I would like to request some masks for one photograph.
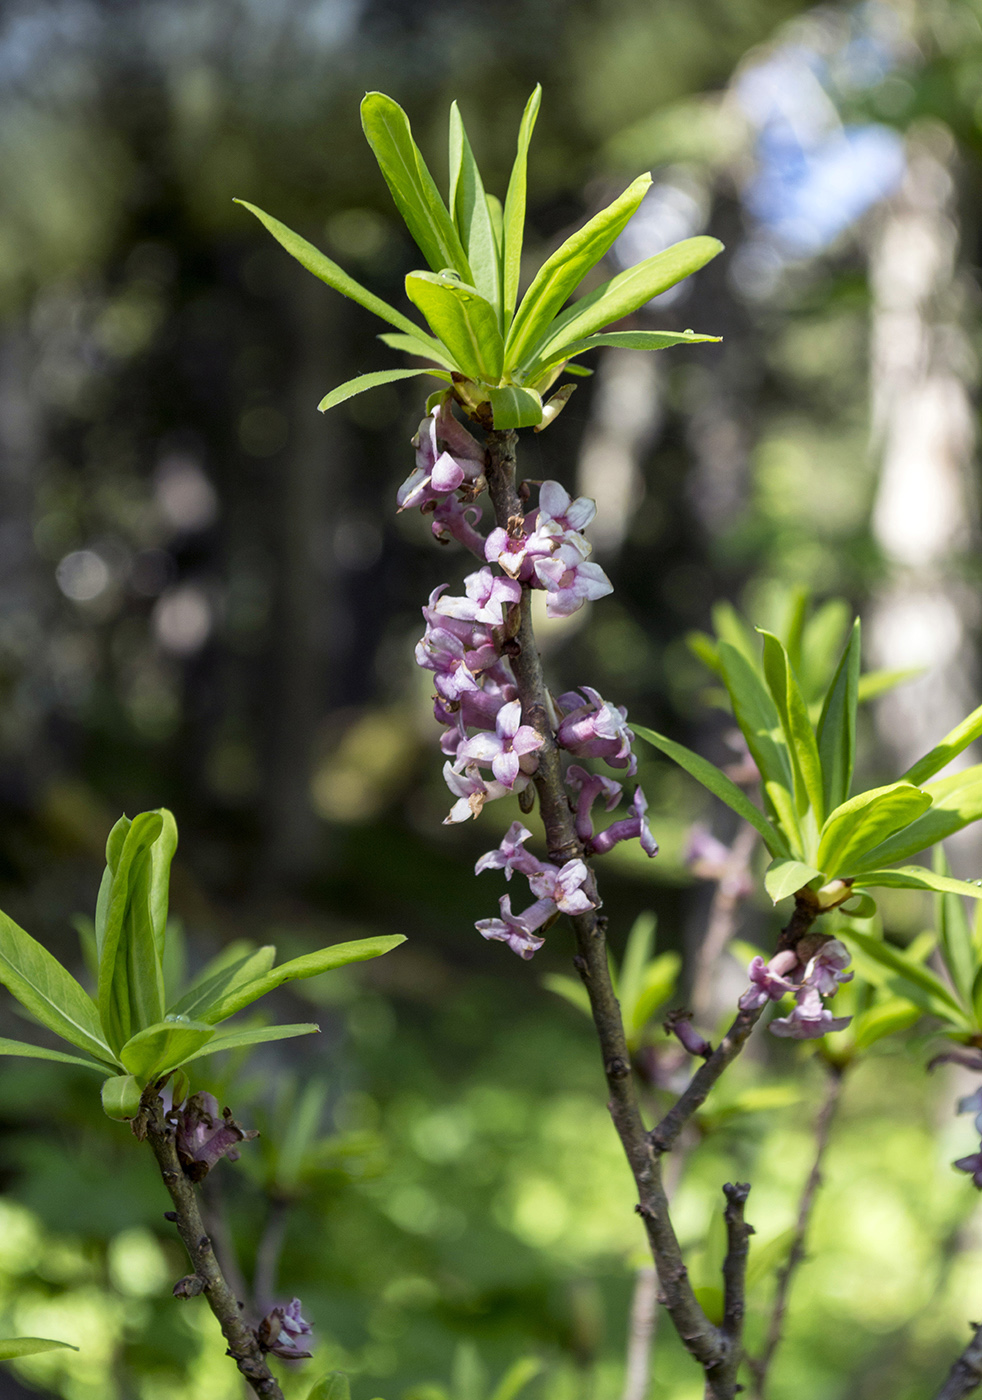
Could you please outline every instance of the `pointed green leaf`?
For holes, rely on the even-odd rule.
[[[500,328],[501,306],[501,289],[498,242],[494,230],[482,179],[460,115],[457,103],[453,101],[450,113],[450,212],[466,253],[475,289],[493,307],[496,321]]]
[[[199,1049],[189,1054],[181,1061],[182,1065],[213,1054],[237,1048],[286,1039],[319,1032],[320,1028],[317,1023],[294,1023],[272,1026],[256,1027],[217,1033],[212,1040]]]
[[[629,933],[620,967],[618,993],[625,1021],[630,1020],[630,1010],[640,993],[644,971],[653,956],[657,921],[655,914],[646,911],[636,918]]]
[[[829,878],[853,874],[863,856],[881,843],[888,836],[903,829],[920,816],[931,806],[931,795],[906,782],[902,781],[859,794],[838,807],[830,814],[821,831],[817,863]]]
[[[106,868],[103,874],[97,898],[95,921],[96,946],[99,962],[101,958],[113,878],[126,837],[131,825],[130,819],[124,815],[114,824],[107,840],[106,853]]]
[[[152,846],[165,825],[159,812],[146,812],[136,817],[129,825],[112,879],[100,963],[98,995],[99,1013],[106,1039],[116,1053],[138,1031],[162,1019],[164,1012],[163,976],[151,919]]]
[[[66,1342],[34,1337],[22,1337],[10,1339],[0,1339],[0,1361],[6,1361],[57,1349],[69,1349],[77,1352],[79,1348]]]
[[[214,1026],[207,1023],[187,1020],[164,1020],[137,1033],[120,1049],[119,1058],[128,1072],[145,1082],[181,1065],[215,1036]]]
[[[350,1400],[350,1385],[346,1373],[335,1371],[319,1379],[314,1385],[307,1396],[307,1400]]]
[[[700,269],[724,248],[715,238],[701,236],[678,243],[618,275],[575,303],[553,321],[546,337],[536,349],[537,359],[546,360],[552,357],[553,348],[596,333],[639,309],[654,297]]]
[[[276,219],[245,200],[234,200],[238,204],[253,213],[281,245],[289,253],[307,270],[324,283],[386,322],[409,334],[419,334],[419,328],[405,315],[363,287],[321,251]]]
[[[212,1008],[233,991],[267,974],[273,966],[276,949],[270,944],[256,950],[252,949],[231,961],[217,959],[207,967],[180,999],[168,1008],[167,1013],[210,1023]]]
[[[801,832],[792,795],[794,782],[792,766],[777,709],[758,672],[742,652],[725,640],[721,640],[718,649],[724,682],[730,697],[735,717],[761,775],[765,800],[788,840],[794,844],[794,855],[803,856]]]
[[[856,866],[857,871],[882,867],[918,854],[943,840],[972,822],[982,818],[982,765],[975,765],[948,777],[926,784],[924,790],[932,797],[932,806],[917,820],[870,851]]]
[[[69,972],[40,944],[4,914],[0,912],[0,981],[25,1008],[42,1024],[65,1040],[99,1059],[112,1060],[113,1056],[103,1035],[97,1010],[93,1001]]]
[[[380,334],[377,338],[390,347],[416,357],[426,358],[451,371],[457,366],[437,340],[421,332],[417,335],[410,335],[397,332]]]
[[[468,283],[472,281],[471,270],[459,237],[431,175],[413,138],[409,121],[404,111],[394,100],[379,92],[369,92],[361,103],[361,116],[364,133],[375,155],[394,201],[410,232],[432,270],[437,273],[452,268]]]
[[[850,1031],[856,1048],[860,1050],[866,1049],[884,1037],[907,1029],[917,1021],[922,1013],[922,1008],[902,998],[892,996],[877,1003],[854,1018]]]
[[[982,900],[982,881],[965,881],[937,874],[921,866],[905,866],[887,870],[865,871],[854,879],[855,888],[871,888],[876,887],[924,890],[961,895]]]
[[[645,331],[626,331],[622,332],[606,332],[552,347],[547,361],[538,359],[525,371],[524,376],[529,382],[533,381],[557,364],[595,348],[602,347],[655,351],[684,344],[717,343],[721,341],[721,337],[685,331],[680,333]]]
[[[371,372],[347,381],[326,395],[317,406],[320,412],[326,412],[347,400],[372,388],[425,374],[450,381],[450,375],[439,370],[425,369],[400,369],[394,370]]]
[[[860,677],[858,688],[858,700],[861,705],[887,693],[897,686],[923,674],[924,667],[909,668],[890,670],[885,669],[868,672]]]
[[[499,281],[501,277],[500,271],[503,240],[503,207],[500,200],[492,194],[485,194],[489,218],[498,253],[499,269]]]
[[[464,286],[447,275],[414,271],[405,278],[406,294],[424,315],[430,327],[450,352],[460,370],[469,378],[495,385],[502,376],[503,345],[494,308],[471,287]]]
[[[982,704],[947,735],[926,755],[913,765],[903,776],[908,781],[918,785],[924,782],[938,772],[982,734]]]
[[[150,902],[150,918],[158,960],[163,963],[169,902],[170,876],[172,861],[178,845],[178,834],[175,819],[167,808],[156,809],[162,821],[162,828],[151,849]]]
[[[972,992],[976,969],[976,962],[971,931],[965,907],[960,896],[949,892],[937,894],[935,901],[936,927],[945,963],[954,985],[966,1006],[972,1006]],[[933,869],[936,874],[950,878],[951,872],[943,848],[939,846],[934,850]]]
[[[111,1074],[113,1070],[102,1064],[97,1064],[90,1060],[55,1050],[37,1046],[27,1043],[0,1037],[0,1055],[16,1057],[44,1059],[83,1067],[95,1070],[104,1075]],[[103,1053],[109,1055],[108,1047]]]
[[[406,941],[403,935],[388,935],[368,938],[334,945],[297,958],[283,964],[250,983],[235,988],[222,998],[218,1005],[210,1008],[207,1018],[214,1023],[223,1020],[288,981],[308,978],[346,965],[380,956]]]
[[[563,974],[547,973],[541,978],[541,985],[548,990],[561,997],[578,1010],[588,1016],[592,1015],[591,1006],[588,992],[580,980]]]
[[[922,964],[881,939],[843,927],[836,933],[849,944],[858,946],[869,957],[901,978],[903,994],[933,1014],[941,1015],[957,1024],[965,1021],[964,1013],[956,999],[942,981]],[[890,982],[891,986],[897,991],[897,982]]]
[[[825,810],[831,812],[848,800],[855,760],[856,740],[856,713],[859,697],[860,649],[860,622],[857,618],[825,699],[818,726],[818,748],[823,779]]]
[[[639,992],[632,1004],[630,1017],[626,1019],[626,1028],[630,1042],[636,1042],[651,1019],[655,1011],[674,995],[681,966],[681,957],[676,951],[667,951],[652,960],[644,971]]]
[[[494,428],[498,430],[534,427],[542,422],[543,412],[541,397],[534,390],[511,387],[489,389],[488,398],[492,408]]]
[[[827,690],[839,656],[845,644],[850,617],[849,605],[842,599],[832,599],[820,606],[805,623],[801,633],[799,678],[807,701],[811,704],[822,699]]]
[[[637,178],[621,196],[563,243],[540,268],[517,310],[508,335],[506,353],[508,366],[523,366],[536,358],[536,349],[559,311],[590,270],[601,260],[636,211],[651,185],[650,173]]]
[[[517,152],[510,177],[503,213],[502,262],[503,332],[507,333],[513,319],[519,287],[526,207],[527,173],[528,152],[541,100],[541,85],[537,84],[527,103],[520,126],[517,144]]]
[[[632,724],[633,731],[673,760],[711,792],[752,825],[761,835],[772,856],[789,856],[790,852],[784,835],[776,829],[738,786],[714,765],[680,744],[643,726]]]
[[[764,641],[763,666],[768,686],[777,708],[791,759],[798,813],[804,813],[810,805],[819,827],[824,820],[824,799],[822,773],[816,740],[797,678],[793,672],[788,654],[782,642],[772,633],[760,629]]]
[[[540,1359],[533,1357],[524,1357],[518,1359],[508,1368],[491,1394],[490,1400],[514,1400],[522,1389],[544,1370],[544,1364]]]
[[[791,895],[795,894],[814,879],[821,876],[821,872],[797,860],[777,859],[770,864],[764,878],[765,887],[774,904]]]

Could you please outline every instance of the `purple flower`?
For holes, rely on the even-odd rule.
[[[976,1114],[976,1121],[975,1125],[979,1132],[982,1133],[982,1085],[970,1095],[959,1099],[956,1112],[961,1114],[970,1112]]]
[[[712,1053],[712,1046],[691,1024],[691,1013],[683,1010],[670,1011],[664,1023],[664,1029],[670,1034],[674,1033],[690,1055],[708,1058]]]
[[[752,986],[740,998],[738,1004],[741,1010],[755,1010],[765,1005],[768,1000],[779,1000],[788,993],[797,991],[799,983],[788,980],[788,974],[798,966],[797,957],[794,951],[788,950],[776,954],[768,963],[760,956],[755,956],[749,965],[748,972]]]
[[[491,869],[503,869],[507,880],[511,880],[512,872],[517,871],[528,876],[536,875],[544,868],[539,860],[524,848],[524,842],[530,838],[532,833],[518,821],[514,821],[497,849],[484,854],[475,864],[475,875]]]
[[[538,522],[553,521],[565,532],[573,531],[581,532],[589,525],[596,515],[596,503],[589,498],[581,497],[572,502],[570,495],[560,483],[553,481],[543,481],[540,488]]]
[[[443,774],[448,787],[457,799],[443,824],[456,824],[479,815],[485,803],[508,795],[509,791],[520,792],[527,786],[528,778],[521,774],[511,789],[496,781],[486,781],[481,777],[475,764],[467,764],[461,772],[448,761],[444,765]]]
[[[264,1317],[255,1334],[262,1350],[287,1360],[309,1359],[312,1353],[297,1346],[297,1339],[311,1334],[311,1326],[302,1318],[300,1300],[295,1297],[288,1307],[276,1306]]]
[[[627,710],[604,701],[596,690],[584,686],[580,693],[570,691],[559,698],[559,706],[566,712],[558,728],[556,736],[559,745],[578,756],[600,758],[613,768],[625,768],[630,777],[636,773],[637,763],[631,747],[634,735],[627,725]]]
[[[550,899],[542,898],[519,915],[513,915],[511,911],[510,895],[501,896],[499,903],[501,917],[477,921],[475,926],[485,939],[506,942],[513,952],[527,961],[543,945],[544,939],[535,932],[558,912],[555,903]]]
[[[953,1163],[954,1167],[972,1175],[973,1183],[977,1189],[982,1190],[982,1147],[977,1153],[958,1159]]]
[[[825,941],[807,964],[802,981],[802,986],[813,987],[823,996],[831,996],[835,994],[840,984],[852,980],[854,974],[842,971],[851,962],[851,956],[845,946],[839,940],[832,938]]]
[[[475,527],[482,517],[481,507],[463,503],[455,496],[447,496],[433,506],[431,531],[434,537],[441,544],[449,543],[450,539],[455,539],[482,560],[485,558],[485,539]]]
[[[566,534],[556,551],[547,557],[535,557],[533,564],[536,579],[548,592],[546,607],[547,616],[552,618],[568,616],[574,613],[587,601],[594,601],[613,592],[613,586],[600,566],[585,559],[591,548],[580,536]]]
[[[440,501],[456,490],[465,482],[476,482],[483,472],[484,453],[479,445],[454,417],[449,403],[446,399],[420,424],[414,443],[417,449],[415,470],[399,489],[397,503],[399,511]]]
[[[578,765],[570,765],[565,776],[566,783],[578,794],[575,821],[576,832],[581,841],[588,843],[593,837],[594,831],[591,813],[594,803],[602,796],[607,812],[612,811],[621,799],[622,785],[599,774],[591,774]]]
[[[579,914],[597,907],[596,901],[592,899],[582,887],[589,881],[590,871],[581,859],[572,859],[558,869],[552,865],[542,865],[538,871],[529,875],[530,889],[540,899],[549,899],[562,913]]]
[[[816,986],[803,987],[796,995],[796,1006],[788,1017],[773,1020],[768,1029],[777,1036],[799,1039],[814,1039],[845,1028],[851,1021],[852,1017],[835,1018],[823,1004],[821,995]]]
[[[245,1130],[233,1120],[230,1110],[226,1107],[219,1116],[218,1101],[208,1092],[198,1092],[191,1096],[180,1109],[172,1109],[167,1115],[167,1121],[174,1126],[176,1150],[185,1174],[193,1181],[201,1181],[223,1156],[234,1162],[238,1158],[237,1144],[258,1136],[257,1130]]]
[[[459,747],[457,753],[458,762],[475,762],[490,766],[495,778],[507,788],[512,788],[521,770],[521,760],[542,747],[543,739],[531,726],[520,724],[522,703],[517,699],[502,706],[496,717],[494,734],[483,732],[466,739]],[[534,771],[534,767],[523,771]]]
[[[513,533],[499,526],[489,533],[485,546],[485,557],[489,563],[496,563],[511,579],[527,581],[533,578],[533,565],[536,560],[553,552],[558,546],[561,536],[560,527],[547,525],[528,534],[523,528]]]
[[[460,621],[474,622],[497,626],[502,626],[502,608],[520,603],[521,597],[521,585],[515,580],[494,575],[488,567],[468,575],[464,582],[466,597],[440,597],[436,600],[434,610],[437,614]]]
[[[594,854],[605,854],[621,841],[637,838],[646,854],[651,858],[658,854],[658,846],[652,835],[646,819],[647,801],[640,786],[636,788],[632,802],[633,816],[613,823],[607,828],[592,838],[588,844],[590,852]]]
[[[428,623],[424,636],[417,644],[415,654],[417,666],[434,672],[436,690],[444,700],[455,701],[465,692],[480,690],[480,685],[477,676],[468,663],[469,659],[479,666],[480,653],[466,652],[462,640],[444,627],[434,628]]]

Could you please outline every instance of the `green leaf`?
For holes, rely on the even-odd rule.
[[[401,380],[428,374],[449,381],[450,375],[438,370],[413,368],[371,372],[347,381],[326,395],[317,406],[320,412],[326,412],[343,402],[370,389]]]
[[[880,1001],[854,1018],[850,1028],[855,1046],[859,1050],[867,1049],[877,1041],[889,1035],[907,1029],[917,1021],[922,1013],[922,1007],[912,1004],[904,998],[890,996],[886,1000]]]
[[[801,834],[792,794],[794,784],[793,771],[777,709],[758,672],[742,652],[725,640],[721,640],[718,647],[724,682],[732,703],[734,714],[761,775],[765,799],[788,840],[795,844],[794,855],[803,856]],[[792,854],[789,849],[781,854]]]
[[[492,194],[485,194],[489,217],[497,249],[500,268],[503,240],[503,207],[500,200]]]
[[[959,1025],[965,1023],[965,1014],[956,999],[941,980],[921,964],[881,939],[845,927],[836,932],[848,943],[857,945],[872,960],[897,975],[901,982],[903,994],[926,1010]]]
[[[917,761],[902,777],[914,784],[921,784],[938,772],[982,734],[982,704],[947,735],[926,755]]]
[[[101,959],[113,879],[131,822],[124,814],[114,825],[107,840],[106,851],[106,868],[103,874],[97,898],[95,925],[96,944],[99,962]]]
[[[917,820],[870,851],[857,866],[858,871],[886,866],[924,851],[982,816],[982,765],[975,765],[948,777],[926,784],[924,790],[932,797],[932,806]]]
[[[746,1274],[745,1287],[748,1294],[780,1267],[788,1257],[796,1234],[796,1228],[792,1226],[762,1244],[755,1238],[751,1239]]]
[[[821,831],[817,864],[830,877],[853,874],[861,857],[878,845],[888,836],[906,827],[924,813],[931,805],[931,796],[905,781],[899,782],[859,794],[839,806],[830,814]]]
[[[275,1150],[275,1186],[278,1193],[289,1193],[295,1190],[301,1178],[305,1158],[316,1140],[328,1091],[327,1083],[322,1079],[314,1079],[308,1082],[297,1100],[293,1103]]]
[[[472,281],[471,270],[459,237],[431,175],[413,138],[409,121],[404,111],[394,100],[379,92],[368,92],[361,104],[362,125],[396,205],[414,239],[432,270],[437,273],[452,268],[468,283]]]
[[[33,1337],[19,1337],[21,1338],[0,1339],[0,1361],[6,1361],[57,1349],[67,1349],[78,1351],[78,1347],[62,1341]]]
[[[229,992],[209,1012],[209,1021],[216,1022],[223,1020],[288,981],[309,978],[337,968],[383,955],[406,941],[403,935],[379,936],[337,944],[297,958],[281,965],[254,981]]]
[[[463,125],[456,100],[450,108],[450,213],[466,253],[475,289],[493,307],[496,321],[500,328],[501,308],[501,289],[498,242],[493,226],[482,179]]]
[[[733,606],[723,599],[712,606],[712,620],[718,643],[727,643],[741,654],[746,661],[756,670],[759,666],[761,647],[756,633],[750,629]]]
[[[276,219],[245,200],[238,199],[234,201],[254,214],[286,251],[292,255],[304,268],[330,287],[386,322],[409,334],[418,335],[420,330],[408,317],[362,286],[316,247]]]
[[[563,974],[547,973],[541,978],[541,985],[548,990],[560,996],[577,1009],[588,1016],[592,1015],[591,1005],[588,992],[580,980]]]
[[[241,1047],[286,1039],[319,1032],[320,1028],[317,1023],[293,1023],[274,1026],[256,1027],[219,1033],[202,1048],[186,1056],[180,1063],[186,1064],[209,1055]]]
[[[38,1021],[63,1039],[99,1059],[112,1061],[114,1057],[103,1035],[96,1007],[92,999],[66,969],[40,944],[4,914],[0,912],[0,981]]]
[[[657,920],[655,913],[645,911],[636,918],[628,935],[620,967],[617,992],[625,1020],[630,1020],[630,1008],[639,997],[644,972],[652,957],[654,951]]]
[[[651,961],[644,971],[639,992],[631,1004],[630,1015],[625,1017],[629,1040],[636,1042],[658,1008],[671,998],[675,990],[681,965],[681,957],[676,951],[667,951]]]
[[[764,878],[765,887],[774,904],[803,888],[815,878],[820,877],[821,872],[801,862],[795,860],[777,859],[770,864]]]
[[[518,308],[508,334],[506,356],[509,367],[526,365],[536,358],[537,348],[560,309],[587,274],[603,257],[636,211],[651,185],[651,175],[646,173],[638,178],[609,206],[591,219],[567,240],[541,266]]]
[[[512,1400],[537,1376],[544,1370],[544,1364],[540,1359],[533,1357],[524,1357],[516,1360],[505,1372],[498,1384],[491,1393],[490,1400]]]
[[[127,1071],[145,1082],[181,1065],[215,1036],[214,1026],[198,1021],[164,1020],[137,1033],[120,1049],[119,1058]]]
[[[909,668],[890,670],[885,669],[868,672],[859,679],[858,698],[860,705],[887,693],[898,685],[922,675],[924,667]]]
[[[426,358],[451,371],[457,367],[438,341],[422,332],[416,335],[410,335],[397,332],[379,334],[377,338],[391,348],[416,357]]]
[[[131,822],[118,857],[110,891],[100,963],[98,997],[100,1017],[106,1038],[116,1053],[138,1031],[161,1020],[164,1013],[164,991],[162,969],[157,952],[151,916],[152,845],[163,829],[163,820],[159,812],[145,812]]]
[[[965,881],[939,875],[921,866],[907,866],[886,870],[865,871],[854,880],[855,888],[880,887],[914,889],[956,894],[982,900],[982,881]]]
[[[350,1383],[346,1374],[336,1370],[320,1378],[314,1385],[308,1394],[307,1400],[350,1400]]]
[[[622,332],[608,332],[587,337],[551,349],[548,361],[538,360],[524,373],[528,380],[534,380],[558,363],[598,347],[605,347],[654,351],[683,344],[718,343],[723,337],[695,333],[691,331],[678,333],[646,331],[626,331]]]
[[[0,1037],[0,1055],[42,1059],[80,1066],[95,1070],[104,1075],[113,1073],[111,1069],[104,1065],[59,1051]],[[108,1046],[103,1054],[109,1055]]]
[[[169,903],[170,876],[172,861],[178,845],[178,832],[174,817],[167,808],[159,808],[155,813],[161,817],[162,825],[160,833],[152,845],[150,855],[151,864],[149,901],[151,926],[158,960],[163,963]]]
[[[819,827],[824,820],[824,798],[822,772],[816,740],[797,678],[793,672],[788,654],[782,642],[772,633],[759,629],[763,637],[763,667],[768,686],[777,708],[791,758],[796,800],[798,812],[803,814],[810,806]]]
[[[167,1015],[178,1015],[207,1022],[211,1020],[210,1012],[223,998],[239,987],[247,984],[267,974],[273,966],[276,950],[271,944],[255,950],[251,950],[230,962],[221,957],[205,968],[200,976],[181,998],[167,1009]]]
[[[711,792],[752,825],[761,835],[772,856],[789,856],[790,852],[784,835],[775,828],[739,787],[714,765],[680,744],[643,726],[632,724],[633,731],[673,760]]]
[[[639,309],[654,297],[700,269],[724,248],[715,238],[701,236],[683,241],[649,258],[618,275],[575,303],[554,321],[546,337],[536,349],[536,358],[545,361],[553,357],[553,348],[594,334]]]
[[[848,800],[855,760],[856,740],[856,713],[859,697],[860,647],[860,622],[857,617],[825,699],[818,725],[818,750],[822,769],[825,810],[831,812]]]
[[[102,1108],[107,1116],[115,1121],[125,1121],[135,1118],[140,1111],[142,1087],[134,1075],[119,1075],[106,1079],[102,1086],[101,1093]]]
[[[493,422],[496,430],[513,429],[538,425],[542,420],[543,411],[541,397],[534,390],[510,387],[488,389],[488,398],[492,406]]]
[[[801,635],[799,676],[804,694],[809,703],[824,696],[836,665],[836,660],[845,644],[850,615],[848,604],[843,599],[832,599],[819,607],[805,623]]]
[[[430,327],[448,349],[462,372],[468,377],[482,382],[496,384],[502,376],[503,345],[495,310],[487,300],[470,287],[462,285],[447,275],[413,271],[405,278],[407,296],[424,315]]]
[[[527,103],[520,126],[517,144],[517,152],[511,173],[503,213],[502,258],[502,332],[507,332],[511,324],[517,300],[520,277],[526,206],[527,172],[528,151],[541,100],[541,85],[537,84]]]
[[[938,894],[935,899],[936,925],[945,963],[954,985],[966,1006],[972,1006],[973,985],[977,968],[972,933],[964,905],[959,895],[950,892]],[[933,869],[936,874],[950,877],[951,873],[943,848],[939,846],[934,851]]]

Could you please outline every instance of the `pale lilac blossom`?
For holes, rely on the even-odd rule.
[[[538,524],[548,520],[556,522],[564,532],[572,531],[581,532],[591,523],[596,514],[596,502],[583,496],[572,501],[569,494],[561,484],[551,480],[542,482],[539,494]]]
[[[832,938],[824,942],[808,963],[802,981],[803,986],[813,987],[824,996],[831,996],[835,994],[839,985],[851,980],[855,974],[843,972],[851,960],[851,956],[844,944],[839,940]]]
[[[638,839],[644,852],[651,858],[658,854],[658,846],[651,832],[646,819],[647,801],[641,788],[637,786],[632,801],[633,815],[613,823],[603,831],[593,837],[588,843],[588,851],[593,854],[605,854],[621,841],[633,839]]]
[[[483,732],[466,739],[458,748],[458,762],[474,762],[491,767],[495,779],[507,787],[512,788],[521,771],[532,772],[538,760],[529,761],[531,755],[543,745],[543,738],[530,726],[521,724],[521,702],[517,699],[502,706],[495,719],[495,733]],[[524,758],[527,765],[523,771],[520,764]]]
[[[548,524],[529,533],[523,530],[514,535],[502,527],[497,527],[490,532],[485,543],[485,558],[490,563],[496,563],[512,579],[524,581],[534,581],[533,567],[536,561],[551,554],[558,548],[563,536],[558,525]]]
[[[428,624],[424,636],[417,644],[415,654],[417,666],[434,672],[434,681],[438,694],[445,700],[456,701],[464,692],[480,690],[480,683],[475,672],[468,663],[472,661],[480,668],[480,655],[473,652],[467,652],[461,640],[446,628],[434,628]]]
[[[434,612],[459,621],[476,622],[500,627],[502,623],[502,609],[518,604],[521,599],[521,584],[515,580],[494,575],[489,568],[483,568],[465,577],[464,582],[466,597],[442,596],[435,601]]]
[[[509,828],[498,847],[479,858],[475,866],[475,874],[479,874],[486,870],[495,869],[503,869],[506,880],[510,880],[514,870],[528,876],[537,875],[543,868],[542,863],[530,852],[524,850],[524,844],[532,835],[531,831],[516,820]]]
[[[628,777],[636,773],[637,763],[631,747],[634,737],[633,731],[628,727],[626,707],[616,707],[603,699],[595,689],[583,686],[580,693],[570,691],[559,698],[559,706],[565,712],[557,731],[556,738],[559,745],[579,757],[602,758],[610,767],[627,769]]]
[[[780,1000],[787,994],[797,991],[799,982],[789,980],[789,975],[798,965],[797,954],[789,949],[776,954],[768,963],[762,956],[754,956],[747,970],[752,985],[740,998],[738,1004],[741,1010],[755,1010],[765,1005],[768,1000]]]
[[[593,837],[594,831],[591,813],[595,802],[602,798],[608,813],[616,807],[622,795],[622,785],[602,775],[590,773],[578,765],[570,765],[565,776],[566,784],[578,793],[575,816],[575,830],[580,840],[587,844]]]
[[[256,1332],[257,1339],[262,1350],[287,1360],[310,1359],[312,1353],[298,1346],[298,1339],[311,1334],[312,1328],[302,1317],[300,1300],[295,1297],[288,1307],[275,1307],[263,1318]]]
[[[447,544],[451,539],[455,539],[480,559],[485,559],[485,538],[476,528],[482,516],[481,507],[468,503],[462,503],[455,494],[443,498],[433,505],[431,530],[434,537],[440,544]]]
[[[547,557],[535,557],[533,564],[534,573],[540,585],[547,590],[546,613],[552,618],[569,616],[578,611],[584,602],[597,600],[613,592],[613,586],[600,566],[585,559],[591,548],[581,536],[566,535],[557,549]]]
[[[397,493],[397,506],[399,511],[438,502],[455,491],[466,482],[475,482],[483,473],[484,454],[479,444],[455,418],[448,400],[443,400],[420,425],[414,441],[416,448],[416,468]]]
[[[556,904],[550,899],[544,898],[538,900],[520,915],[512,915],[510,897],[507,893],[499,899],[500,917],[477,921],[476,928],[485,939],[506,942],[513,952],[527,961],[543,945],[544,939],[535,932],[558,913]]]
[[[496,780],[484,781],[475,763],[469,763],[460,770],[448,761],[444,765],[443,774],[448,787],[457,799],[443,824],[457,824],[479,815],[486,802],[499,799],[513,792],[521,792],[527,786],[528,778],[523,774],[519,775],[512,787],[507,787]]]
[[[796,1004],[789,1016],[772,1020],[769,1027],[770,1031],[777,1036],[799,1039],[815,1039],[849,1026],[852,1017],[835,1018],[824,1005],[821,994],[816,986],[805,986],[796,995]]]
[[[590,879],[589,869],[581,859],[572,859],[559,868],[552,865],[541,865],[537,872],[529,876],[529,882],[532,893],[541,899],[550,899],[560,911],[570,915],[584,913],[596,907],[596,903],[583,887]]]

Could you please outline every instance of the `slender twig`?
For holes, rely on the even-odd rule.
[[[270,1201],[265,1225],[257,1248],[253,1287],[254,1304],[259,1314],[267,1312],[275,1300],[278,1270],[290,1212],[290,1202],[282,1197],[273,1197]]]
[[[185,1174],[177,1154],[174,1132],[165,1120],[164,1109],[155,1086],[151,1086],[142,1096],[140,1136],[145,1131],[173,1205],[175,1222],[195,1272],[175,1286],[175,1296],[188,1297],[202,1293],[219,1323],[228,1346],[228,1352],[256,1396],[264,1400],[283,1400],[282,1390],[270,1371],[256,1336],[241,1315],[241,1304],[233,1293],[220,1268],[210,1239],[204,1228],[193,1183]]]
[[[728,1184],[723,1187],[727,1202],[724,1213],[727,1235],[727,1251],[723,1265],[724,1297],[724,1311],[723,1328],[731,1338],[733,1354],[739,1363],[743,1323],[745,1312],[745,1279],[750,1236],[755,1231],[744,1220],[744,1208],[751,1187],[746,1183]]]
[[[982,1382],[982,1324],[972,1323],[976,1330],[972,1339],[952,1367],[944,1384],[937,1394],[936,1400],[961,1400],[975,1391]]]
[[[842,1067],[828,1064],[826,1090],[814,1127],[815,1152],[812,1165],[801,1194],[791,1247],[786,1261],[777,1274],[777,1287],[763,1350],[759,1358],[748,1362],[755,1381],[755,1400],[764,1400],[769,1369],[782,1336],[792,1282],[797,1270],[805,1257],[807,1231],[818,1190],[822,1183],[822,1165],[831,1134],[832,1125],[841,1099],[844,1071]]]
[[[716,887],[710,908],[705,935],[700,945],[690,1001],[696,1021],[705,1020],[712,1012],[712,995],[718,961],[734,934],[741,901],[744,881],[756,843],[758,833],[750,823],[743,823],[739,829],[730,849],[730,854]]]
[[[661,1171],[661,1146],[657,1151],[645,1130],[638,1103],[619,1005],[611,983],[606,953],[605,923],[594,911],[570,917],[577,945],[576,965],[587,991],[600,1046],[609,1096],[608,1108],[636,1183],[638,1206],[657,1268],[662,1300],[686,1349],[705,1370],[707,1400],[731,1400],[735,1393],[735,1371],[730,1334],[709,1321],[695,1296],[670,1217]],[[559,756],[549,719],[549,702],[531,621],[529,587],[523,584],[516,654],[510,658],[526,722],[542,737],[535,780],[550,860],[558,864],[583,856],[563,782]],[[524,514],[516,483],[515,433],[509,430],[488,432],[486,475],[497,524],[504,529],[520,527]],[[729,1060],[739,1051],[758,1016],[754,1012],[741,1039],[731,1044]]]

